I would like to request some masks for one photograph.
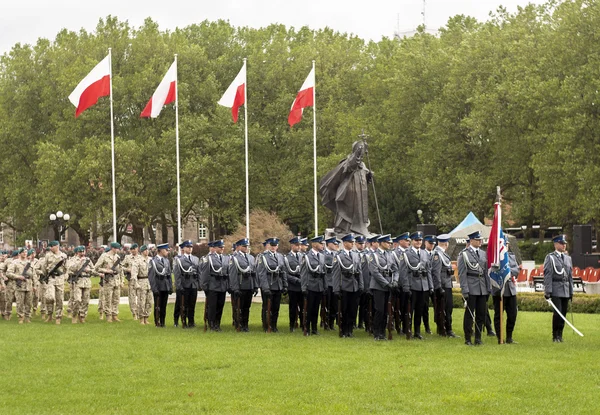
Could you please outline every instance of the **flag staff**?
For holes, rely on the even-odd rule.
[[[245,193],[246,213],[246,238],[249,239],[250,237],[250,221],[249,198],[249,172],[248,149],[248,124],[247,101],[247,79],[246,77],[244,88],[244,111],[245,133],[245,187],[246,195]],[[243,58],[244,66],[246,68],[247,58]]]
[[[316,127],[316,81],[313,87],[313,160],[314,190],[314,225],[315,231],[314,236],[316,237],[318,234],[318,211],[317,188],[317,150]],[[312,64],[313,74],[315,71],[315,60],[313,60]]]
[[[499,185],[496,189],[497,191],[498,217],[498,225],[497,236],[498,240],[496,244],[496,258],[499,263],[500,261],[500,247],[499,240],[501,225],[501,190]],[[505,285],[504,279],[500,288],[500,336],[499,343],[504,345],[504,329],[503,304],[503,296]],[[508,255],[508,252],[505,254]]]
[[[176,132],[176,158],[177,180],[177,240],[179,245],[182,240],[181,208],[180,176],[180,162],[179,139],[179,125],[178,102],[178,87],[177,64],[177,54],[174,55],[175,75],[175,110]]]
[[[110,109],[111,131],[111,159],[112,181],[112,201],[113,223],[113,241],[117,243],[117,227],[116,204],[116,196],[115,173],[115,149],[114,128],[113,105],[112,70],[112,48],[108,48],[109,59],[109,63],[110,97]]]

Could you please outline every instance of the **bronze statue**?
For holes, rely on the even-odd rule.
[[[351,154],[343,160],[332,170],[324,176],[320,183],[320,192],[323,205],[335,213],[334,232],[338,235],[353,233],[369,236],[368,199],[368,185],[372,180],[372,174],[362,161],[367,149],[367,144],[365,140],[354,142]]]

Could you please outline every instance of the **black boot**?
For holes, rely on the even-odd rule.
[[[465,339],[466,339],[465,341],[465,345],[469,346],[473,346],[473,342],[472,344],[471,339],[469,336],[466,336]]]

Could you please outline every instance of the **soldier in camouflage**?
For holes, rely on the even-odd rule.
[[[91,287],[92,288],[91,277],[94,273],[94,267],[91,259],[85,256],[85,246],[79,246],[75,248],[75,255],[71,261],[68,268],[69,276],[72,280],[73,296],[72,324],[84,323],[88,313]]]
[[[31,266],[31,264],[27,259],[27,250],[24,248],[19,248],[18,255],[11,263],[8,268],[6,273],[7,277],[15,283],[15,292],[17,307],[17,315],[19,320],[19,324],[30,323],[31,313],[33,282],[34,271]]]
[[[130,309],[134,320],[138,320],[137,309],[137,301],[136,282],[131,280],[131,269],[138,256],[138,243],[133,243],[130,248],[130,253],[127,255],[125,257],[122,264],[123,271],[125,278],[128,282],[128,297]]]
[[[113,241],[110,245],[110,251],[101,257],[95,265],[96,270],[104,274],[104,292],[103,301],[104,313],[108,323],[122,321],[118,318],[120,295],[120,290],[122,281],[121,274],[122,274],[121,259],[118,253],[121,248],[120,244]]]
[[[148,256],[148,250],[146,245],[141,245],[140,250],[141,254],[136,256],[131,268],[131,275],[130,286],[135,284],[136,288],[137,307],[138,307],[136,314],[139,319],[141,325],[149,325],[148,319],[154,304],[152,292],[148,278],[150,258]]]
[[[47,310],[47,315],[46,322],[51,322],[54,314],[56,324],[60,326],[63,312],[64,286],[67,276],[66,259],[66,255],[60,251],[59,241],[52,241],[48,244],[50,251],[46,253],[44,260],[41,266],[41,270],[47,281],[47,285],[45,294],[45,298]]]

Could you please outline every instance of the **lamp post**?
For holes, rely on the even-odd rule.
[[[418,209],[416,213],[417,213],[418,217],[420,223],[423,224],[423,219],[422,214],[423,216],[423,211],[420,209]]]
[[[70,219],[70,215],[59,210],[55,213],[49,214],[49,219],[54,229],[55,237],[59,242],[61,237],[68,227],[67,223]]]

